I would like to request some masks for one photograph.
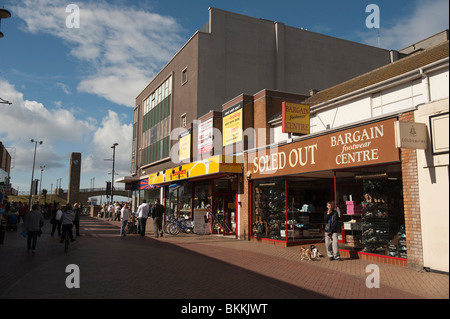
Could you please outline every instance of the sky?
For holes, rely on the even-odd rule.
[[[34,145],[29,139],[42,140],[43,144],[37,146],[35,178],[40,179],[40,166],[45,165],[41,187],[50,190],[55,188],[59,178],[63,189],[68,187],[70,154],[76,152],[82,153],[82,168],[80,188],[105,187],[106,181],[111,181],[112,161],[112,144],[117,143],[115,162],[117,177],[130,176],[133,111],[136,97],[171,58],[209,19],[208,7],[213,7],[253,17],[275,21],[314,32],[387,49],[400,49],[441,31],[449,28],[449,0],[372,0],[368,1],[344,0],[339,1],[267,0],[114,0],[110,1],[16,0],[0,0],[0,6],[11,12],[12,18],[1,20],[1,30],[5,36],[0,41],[0,98],[13,104],[0,104],[0,140],[12,155],[11,184],[21,192],[29,192],[33,162]],[[379,28],[367,28],[376,22],[373,10],[365,10],[372,3],[379,8]],[[80,11],[75,11],[69,4],[74,4]]]

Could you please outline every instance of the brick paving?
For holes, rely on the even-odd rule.
[[[59,238],[50,236],[50,225],[46,222],[43,235],[39,237],[36,254],[26,253],[26,240],[16,232],[7,232],[4,245],[0,245],[0,299],[46,298],[141,299],[289,299],[449,299],[449,275],[414,270],[385,264],[378,264],[380,271],[380,288],[367,289],[365,282],[367,277],[366,268],[369,262],[361,260],[329,261],[326,257],[315,261],[300,261],[299,247],[281,247],[211,235],[180,234],[176,236],[166,235],[162,238],[153,238],[151,218],[147,224],[147,236],[131,235],[123,238],[119,237],[119,223],[90,217],[82,217],[81,235],[71,246],[68,254],[64,254]],[[80,289],[68,289],[64,283],[69,274],[64,271],[68,264],[77,264],[80,269]],[[318,244],[319,250],[324,253],[323,245]]]

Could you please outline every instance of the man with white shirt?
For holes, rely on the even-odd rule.
[[[137,215],[139,222],[139,233],[141,236],[145,236],[146,224],[147,219],[148,217],[149,209],[149,205],[147,204],[145,198],[142,203],[138,208]]]

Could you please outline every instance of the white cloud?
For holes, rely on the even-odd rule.
[[[406,16],[394,22],[385,21],[383,18],[383,7],[380,6],[381,27],[380,32],[381,46],[382,48],[399,50],[409,45],[426,38],[432,35],[449,28],[449,0],[429,0],[425,1],[417,1],[412,4],[407,3],[415,7],[411,16]],[[376,28],[369,31],[358,34],[364,43],[374,46],[378,46],[378,36]]]
[[[55,163],[66,154],[57,154],[53,147],[59,143],[78,143],[87,139],[88,134],[94,131],[95,127],[91,121],[85,121],[77,119],[70,110],[63,109],[59,107],[51,110],[45,107],[42,103],[25,99],[23,93],[19,92],[15,87],[8,82],[0,79],[0,91],[3,98],[13,103],[12,105],[3,105],[0,109],[0,116],[1,120],[0,131],[0,137],[5,143],[15,146],[17,150],[15,168],[22,169],[29,169],[29,159],[30,138],[46,141],[42,146],[45,151],[42,156],[46,156],[46,162],[55,164],[52,166],[59,166]]]
[[[121,175],[129,175],[130,167],[131,146],[132,126],[131,124],[124,124],[125,117],[120,118],[118,114],[110,110],[107,116],[103,118],[99,126],[93,135],[91,143],[92,153],[84,159],[83,166],[83,172],[92,172],[98,170],[107,171],[111,171],[112,167],[112,161],[105,161],[105,159],[112,159],[113,155],[113,150],[111,147],[114,143],[118,143],[115,153],[115,171]]]
[[[69,14],[65,10],[68,2],[63,0],[24,0],[12,8],[18,17],[26,22],[25,31],[33,33],[47,33],[61,39],[71,47],[70,53],[83,63],[83,70],[84,74],[78,86],[79,91],[97,95],[115,103],[127,106],[134,106],[135,98],[161,67],[169,60],[182,44],[182,40],[180,36],[181,28],[173,18],[163,16],[139,9],[129,5],[121,6],[103,1],[88,2],[83,0],[76,3],[80,9],[80,29],[66,27],[66,19]]]
[[[36,167],[46,164],[46,187],[50,188],[51,178],[49,174],[55,174],[58,178],[63,176],[65,184],[68,170],[68,165],[71,152],[82,152],[82,172],[90,176],[99,176],[99,181],[111,171],[112,162],[103,160],[112,158],[112,150],[110,146],[118,142],[115,159],[116,172],[122,176],[129,175],[130,167],[132,125],[126,123],[129,119],[124,115],[111,111],[99,123],[91,117],[81,120],[76,118],[77,112],[63,109],[62,102],[58,101],[56,108],[50,109],[40,102],[25,99],[24,94],[7,81],[0,79],[0,87],[1,97],[14,103],[10,105],[3,104],[0,108],[0,140],[6,146],[14,149],[15,153],[14,163],[13,182],[15,186],[20,186],[21,190],[27,191],[29,186],[28,181],[32,165],[34,144],[29,142],[31,138],[45,142],[37,148]]]

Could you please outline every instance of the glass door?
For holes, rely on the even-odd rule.
[[[214,197],[214,201],[212,221],[212,232],[216,234],[229,235],[234,235],[236,232],[236,209],[235,194],[225,193],[216,193]]]

